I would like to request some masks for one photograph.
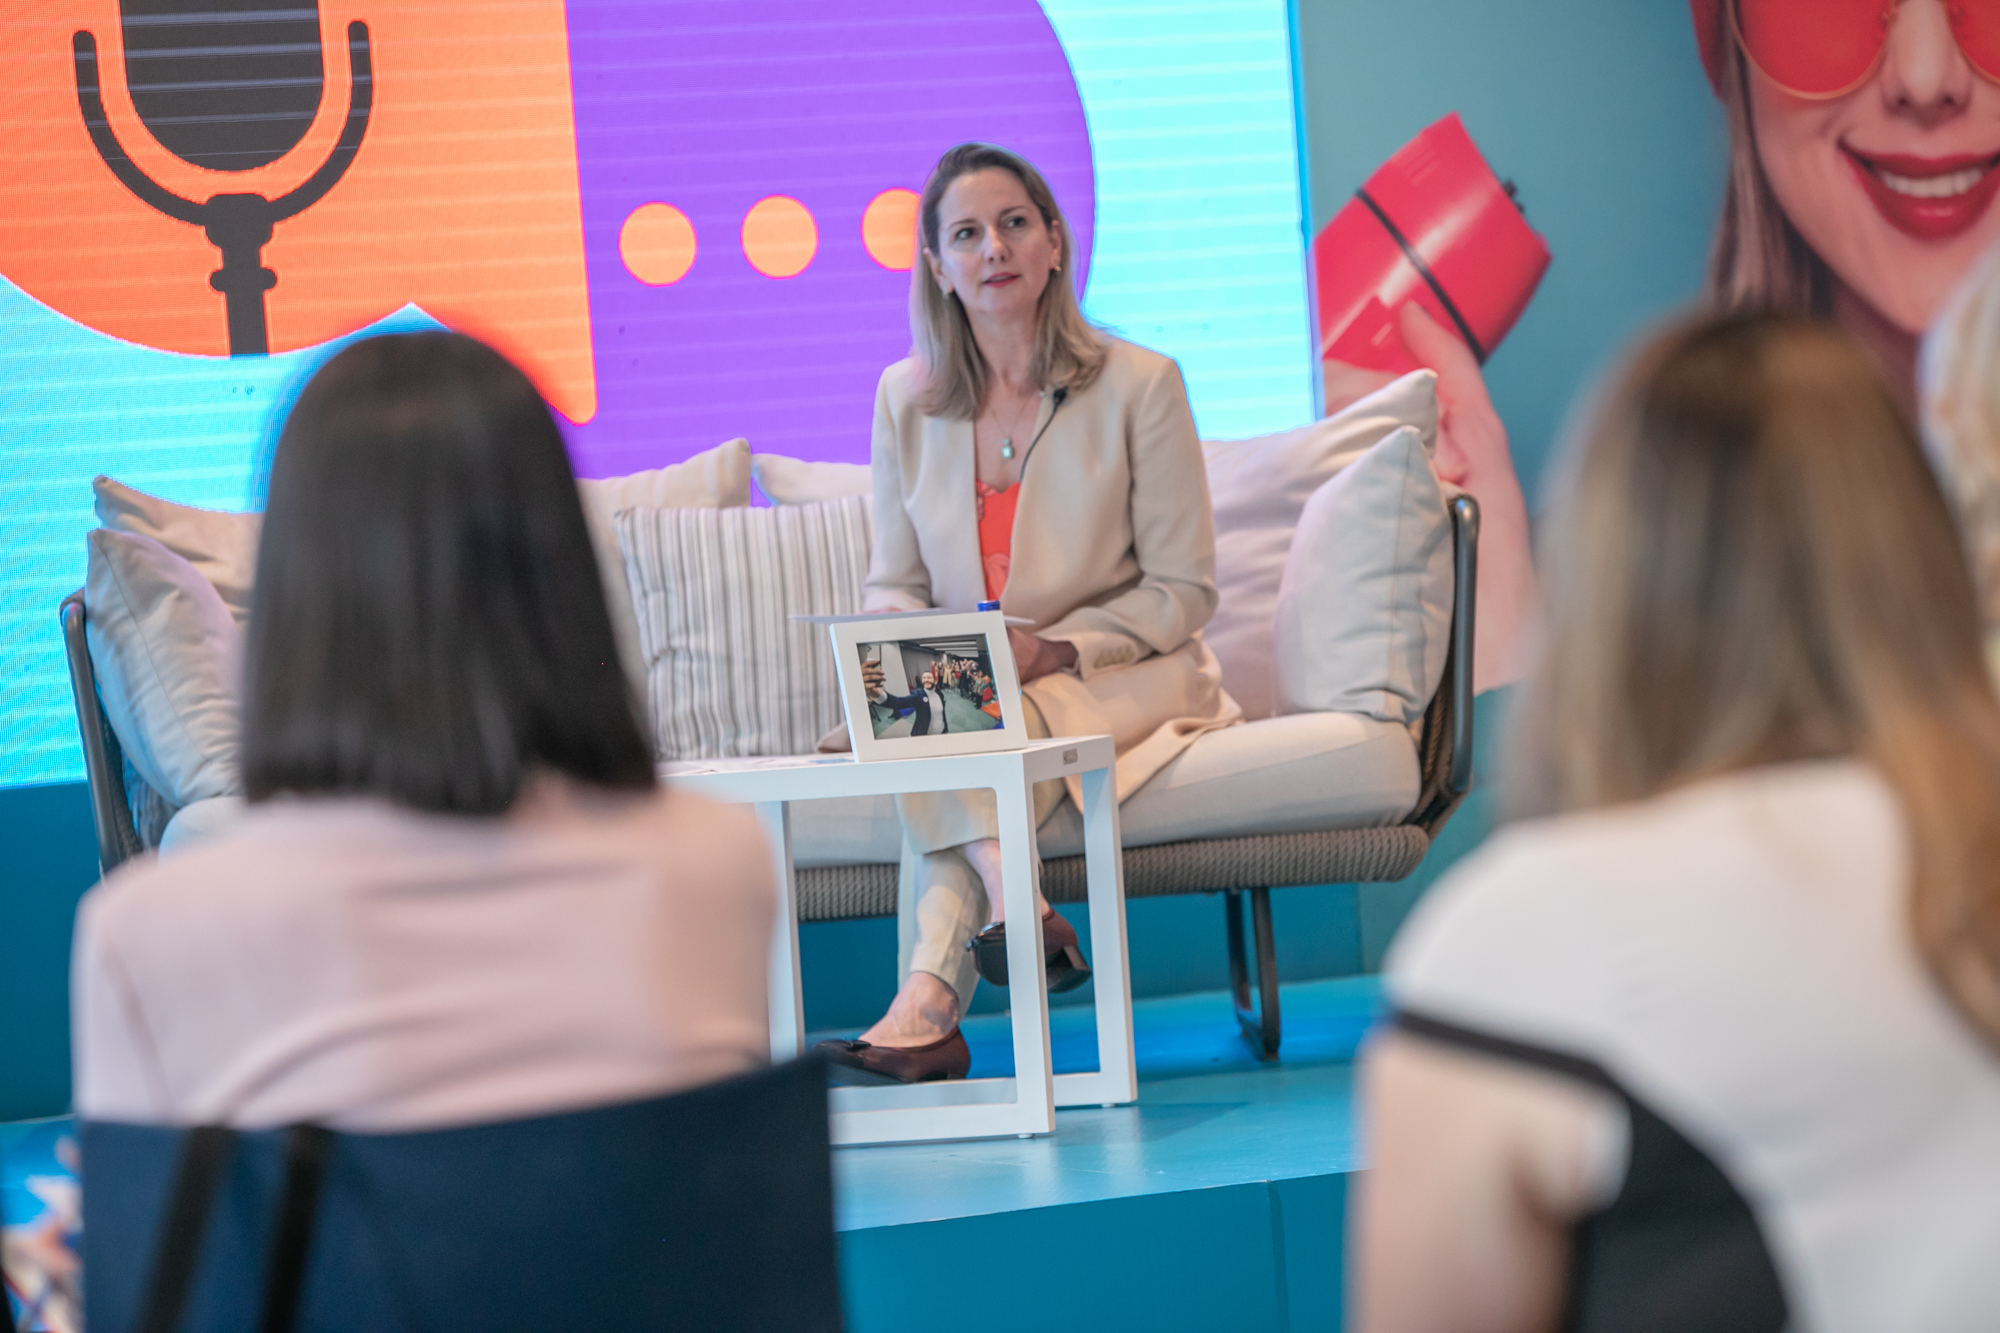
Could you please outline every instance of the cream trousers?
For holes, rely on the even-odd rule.
[[[904,832],[898,882],[899,983],[915,970],[933,975],[957,992],[962,1015],[969,1005],[979,978],[967,943],[990,919],[986,885],[958,849],[967,843],[998,837],[997,805],[991,789],[905,794],[896,798]],[[1055,780],[1035,784],[1033,808],[1036,827],[1041,827],[1067,797],[1063,782]],[[1025,721],[1030,738],[1044,739],[1051,733],[1034,701],[1024,698]]]

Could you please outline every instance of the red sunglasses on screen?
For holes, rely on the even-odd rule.
[[[1733,0],[1730,16],[1737,40],[1748,59],[1770,81],[1797,97],[1819,99],[1838,97],[1859,87],[1873,74],[1881,60],[1901,0]],[[2000,83],[2000,0],[1946,0],[1947,17],[1957,45],[1969,63],[1985,78]]]

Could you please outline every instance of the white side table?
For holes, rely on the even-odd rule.
[[[817,756],[792,760],[715,761],[711,771],[668,774],[669,786],[731,803],[753,803],[772,846],[780,897],[770,971],[770,1020],[773,1058],[790,1059],[801,1052],[804,1030],[797,929],[798,915],[788,809],[790,801],[989,787],[997,797],[1005,915],[1009,923],[1033,922],[1033,930],[1010,929],[1007,938],[1015,1076],[895,1086],[832,1089],[831,1140],[846,1145],[1051,1133],[1056,1106],[1108,1105],[1137,1099],[1117,804],[1113,782],[1114,744],[1108,736],[1039,740],[1018,751],[858,763],[849,756]],[[1042,928],[1032,895],[1040,870],[1032,812],[1032,784],[1073,775],[1081,779],[1098,1057],[1096,1072],[1052,1074]]]

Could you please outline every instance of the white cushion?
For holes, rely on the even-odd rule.
[[[1247,440],[1204,443],[1207,477],[1215,514],[1218,608],[1202,634],[1222,667],[1224,685],[1252,721],[1275,712],[1271,683],[1272,637],[1279,587],[1296,525],[1308,499],[1340,470],[1403,424],[1417,429],[1427,449],[1434,447],[1438,418],[1434,373],[1420,370],[1399,379],[1332,416],[1296,430]],[[1388,545],[1393,539],[1385,521],[1375,538]]]
[[[142,779],[175,808],[240,790],[237,759],[238,691],[243,635],[218,592],[194,565],[152,538],[100,528],[89,532],[85,598],[87,642],[106,714],[130,763]]]
[[[857,613],[870,552],[868,504],[861,496],[821,504],[727,509],[627,509],[616,520],[633,596],[657,750],[662,760],[807,753],[842,715],[833,657],[825,628],[793,621],[795,615]]]
[[[1304,507],[1284,568],[1274,623],[1273,691],[1278,714],[1343,710],[1409,726],[1420,718],[1441,681],[1448,652],[1454,580],[1451,529],[1444,494],[1423,441],[1414,427],[1397,429],[1319,488]]]
[[[867,464],[808,461],[772,454],[753,454],[752,471],[757,488],[775,505],[814,503],[851,496],[872,494],[872,472]]]
[[[262,519],[262,514],[218,511],[177,504],[140,492],[101,474],[93,480],[96,516],[106,529],[150,538],[192,565],[211,583],[239,627],[247,625]]]
[[[1123,846],[1138,847],[1190,839],[1390,826],[1406,817],[1419,796],[1421,781],[1415,745],[1407,728],[1351,713],[1318,713],[1269,719],[1204,733],[1122,804],[1119,816]],[[791,807],[795,862],[800,867],[898,862],[902,835],[892,796],[794,803]],[[1039,831],[1038,846],[1044,856],[1076,855],[1084,848],[1080,813],[1066,800]]]
[[[632,597],[614,523],[616,513],[627,508],[735,508],[749,505],[750,455],[747,439],[737,438],[669,466],[612,478],[579,479],[578,486],[623,668],[636,693],[642,696],[645,673]]]
[[[249,808],[244,798],[236,795],[224,795],[199,800],[175,813],[167,823],[158,841],[158,851],[164,856],[230,831],[242,820]]]

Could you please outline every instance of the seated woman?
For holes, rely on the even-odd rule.
[[[365,1131],[410,1130],[507,1119],[644,1098],[746,1071],[768,1059],[766,967],[776,894],[764,844],[748,811],[660,791],[619,662],[573,477],[557,427],[532,384],[497,353],[460,334],[424,333],[371,338],[341,351],[306,386],[277,443],[248,634],[241,761],[251,809],[229,835],[117,871],[83,901],[74,955],[76,1110],[85,1117],[129,1122],[269,1126],[306,1121]]]
[[[1431,894],[1392,951],[1393,1027],[1370,1048],[1363,1077],[1372,1166],[1356,1211],[1356,1327],[1362,1330],[1968,1330],[1991,1327],[2000,1300],[2000,814],[2000,709],[1983,668],[1973,592],[1940,493],[1894,400],[1870,362],[1833,329],[1770,313],[1707,318],[1658,337],[1622,376],[1573,460],[1545,585],[1544,640],[1520,717],[1511,796],[1534,820],[1505,831]]]
[[[1221,687],[1219,666],[1197,634],[1216,608],[1213,525],[1199,440],[1178,369],[1170,359],[1097,331],[1083,319],[1071,284],[1073,240],[1047,182],[1026,160],[992,145],[965,144],[946,152],[926,184],[918,211],[923,262],[912,271],[911,316],[916,354],[883,372],[873,428],[874,542],[865,608],[970,610],[990,599],[1033,629],[1009,629],[1033,735],[1111,734],[1117,743],[1116,790],[1121,801],[1204,731],[1240,720],[1242,713]],[[969,951],[976,930],[989,947],[1004,939],[994,801],[989,791],[898,798],[905,831],[899,898],[903,984],[887,1015],[856,1042],[825,1044],[835,1060],[900,1080],[964,1076],[970,1056],[957,1025],[992,947]],[[1074,930],[1042,904],[1053,988],[1081,983]],[[1037,791],[1036,818],[1045,820],[1065,795],[1061,783]]]

